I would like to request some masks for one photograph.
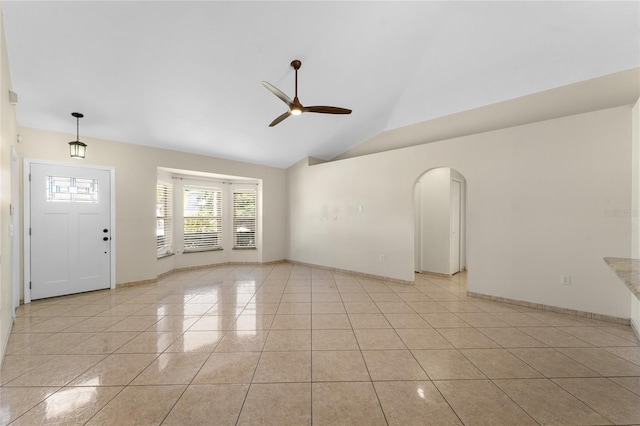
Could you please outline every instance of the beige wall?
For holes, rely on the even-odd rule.
[[[11,239],[9,231],[11,220],[10,212],[11,192],[11,146],[15,144],[16,138],[16,127],[15,108],[9,101],[9,90],[11,90],[11,79],[4,30],[4,22],[0,19],[0,306],[0,360],[2,359],[13,321],[13,310],[12,301],[13,297],[12,284],[12,266]]]
[[[212,252],[175,256],[160,260],[156,260],[155,212],[157,167],[249,177],[262,180],[263,202],[263,242],[261,250],[248,259],[244,258],[234,259],[262,262],[278,261],[286,257],[285,241],[286,223],[285,200],[286,195],[285,170],[281,169],[124,143],[90,138],[81,135],[80,139],[88,145],[86,158],[82,160],[73,160],[69,158],[67,142],[75,139],[75,135],[59,133],[29,128],[18,128],[23,141],[17,146],[21,164],[23,159],[33,159],[91,165],[111,166],[115,168],[116,180],[116,280],[117,284],[153,279],[158,273],[172,268],[214,264],[232,260],[228,254],[221,256],[219,252]],[[69,114],[71,129],[74,124]]]
[[[631,207],[631,106],[623,106],[384,152],[310,166],[304,160],[288,169],[289,201],[289,259],[405,280],[413,280],[414,240],[414,182],[427,170],[439,167],[450,167],[459,171],[467,180],[467,266],[469,270],[469,289],[475,292],[625,318],[630,316],[629,294],[601,259],[606,256],[630,257],[631,221],[606,212]],[[560,275],[571,275],[571,286],[560,285]],[[396,130],[399,139],[416,129],[406,128]]]

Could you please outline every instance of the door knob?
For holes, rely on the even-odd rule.
[[[104,237],[103,240],[103,241],[107,241],[110,239],[108,237]]]
[[[103,228],[103,233],[107,233],[108,231],[109,230],[105,228],[104,230]]]

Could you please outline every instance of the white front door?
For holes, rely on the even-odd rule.
[[[34,163],[30,164],[30,266],[31,300],[101,289],[110,288],[111,252],[111,178],[109,170],[84,167]]]

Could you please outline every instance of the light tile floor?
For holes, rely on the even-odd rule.
[[[224,424],[324,425],[343,424],[377,425],[444,424],[640,424],[640,345],[630,327],[467,297],[464,273],[448,279],[417,275],[415,285],[397,284],[297,265],[279,264],[270,266],[219,267],[171,274],[152,284],[49,299],[20,306],[0,375],[0,423],[20,425],[57,424],[169,424],[173,425]]]

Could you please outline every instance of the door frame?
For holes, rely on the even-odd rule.
[[[20,219],[19,221],[20,209],[19,172],[19,159],[15,148],[12,144],[11,149],[11,212],[11,247],[12,265],[12,297],[13,317],[20,303],[20,227]]]
[[[420,176],[414,185],[413,201],[414,203],[414,228],[413,232],[414,236],[414,272],[418,273],[422,273],[423,269],[422,268],[422,201],[421,180],[422,176]]]
[[[450,273],[452,276],[462,271],[463,270],[462,263],[462,233],[463,211],[463,184],[461,180],[456,178],[451,177],[451,185],[455,182],[457,183],[459,192],[458,195],[458,227],[456,230],[458,237],[458,251],[457,255],[458,271],[453,272],[451,266],[451,262],[454,258],[452,251],[453,245],[452,246],[451,232],[453,227],[454,226],[450,225]],[[453,213],[453,209],[451,205],[452,204],[450,199],[450,218]]]
[[[37,164],[68,167],[86,168],[109,171],[110,180],[110,226],[111,232],[110,281],[110,289],[116,289],[116,224],[115,167],[83,164],[76,164],[64,162],[51,161],[25,158],[23,162],[23,195],[24,215],[23,220],[24,250],[23,254],[24,264],[23,274],[24,278],[23,286],[24,296],[23,302],[26,304],[31,302],[31,292],[29,284],[31,280],[31,273],[30,269],[31,263],[31,244],[29,230],[31,226],[30,183],[30,168],[32,164]]]

